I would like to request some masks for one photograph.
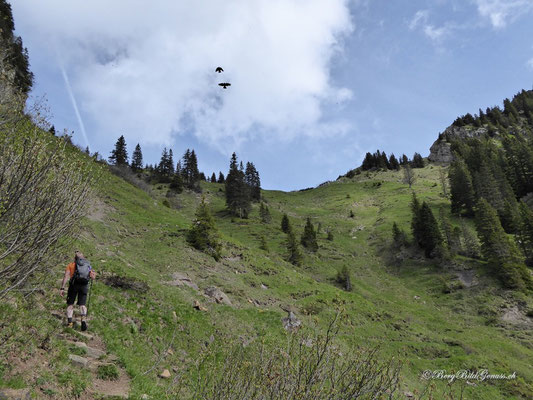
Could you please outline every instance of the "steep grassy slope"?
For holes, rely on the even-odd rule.
[[[163,204],[166,187],[155,188],[151,195],[110,174],[105,176],[105,183],[75,246],[83,250],[100,274],[92,290],[90,329],[99,334],[132,378],[131,398],[147,394],[153,399],[172,397],[181,371],[196,360],[210,347],[220,348],[251,341],[284,342],[286,334],[280,321],[286,314],[280,307],[293,309],[306,327],[321,329],[338,309],[345,315],[339,339],[346,348],[380,346],[383,357],[398,355],[403,361],[401,392],[422,390],[429,383],[419,378],[424,370],[488,369],[493,374],[509,374],[516,370],[517,379],[509,381],[457,382],[453,386],[457,392],[464,386],[465,398],[487,399],[508,398],[531,398],[533,391],[531,319],[521,315],[531,304],[531,299],[521,294],[506,292],[485,271],[481,262],[464,258],[450,266],[435,265],[413,249],[400,266],[388,266],[392,221],[409,231],[411,191],[401,182],[400,172],[362,173],[353,179],[328,184],[312,190],[288,193],[267,190],[263,194],[273,216],[272,224],[260,224],[256,205],[249,220],[232,219],[225,211],[223,185],[203,183],[204,194],[215,217],[224,244],[223,257],[219,262],[189,247],[184,239],[202,195],[185,192],[172,201],[180,206],[171,209]],[[41,355],[50,365],[31,375],[21,374],[23,368],[4,365],[1,384],[13,386],[31,385],[41,397],[44,383],[52,387],[56,397],[82,391],[88,385],[85,371],[74,371],[65,359],[65,350],[52,334],[61,329],[47,314],[48,309],[64,307],[53,285],[43,295],[35,294],[31,301],[41,304],[39,312],[27,311],[23,322],[29,327],[37,320],[40,324],[27,348],[15,348],[23,359],[48,331],[51,343]],[[285,236],[279,228],[281,217],[286,211],[299,237],[308,216],[323,228],[319,236],[320,250],[315,254],[306,253],[303,267],[295,267],[285,261]],[[419,178],[414,190],[421,199],[429,200],[436,214],[442,205],[449,214],[449,201],[440,195],[438,167],[430,166],[418,171]],[[105,283],[114,275],[132,278],[148,285],[148,291],[115,287]],[[207,286],[217,286],[231,299],[232,306],[210,302],[202,293]],[[352,275],[353,292],[345,292],[334,283],[337,272],[345,264]],[[187,275],[201,290],[167,284],[176,272]],[[457,273],[474,276],[474,285],[466,287],[457,280]],[[56,280],[59,278],[70,255],[58,261]],[[171,371],[171,380],[161,379],[157,376],[165,367]],[[12,315],[13,305],[6,304],[1,307],[3,315]],[[264,234],[270,251],[260,250],[260,238]],[[205,313],[192,307],[195,299],[209,310]],[[66,382],[61,377],[71,372],[79,382]],[[517,317],[515,323],[503,322],[502,315]],[[326,229],[333,230],[334,241],[326,240]],[[441,392],[447,384],[442,381],[433,381]]]

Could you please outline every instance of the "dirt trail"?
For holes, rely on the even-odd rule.
[[[72,352],[84,355],[68,354],[72,364],[88,370],[92,377],[91,381],[92,385],[87,388],[86,392],[82,395],[84,399],[96,399],[100,400],[108,397],[119,398],[128,398],[130,389],[130,379],[125,371],[121,366],[117,364],[117,357],[108,353],[102,339],[92,331],[85,332],[79,331],[79,325],[73,330],[68,329],[64,332],[57,335],[72,349],[80,349]],[[114,366],[118,372],[118,378],[114,380],[98,379],[98,368],[107,365]],[[58,318],[64,320],[63,314],[56,311],[51,313]]]

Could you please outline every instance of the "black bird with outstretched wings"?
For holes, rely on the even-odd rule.
[[[219,67],[217,67],[215,71],[216,72],[220,73],[224,71],[223,68]]]
[[[222,89],[227,89],[228,86],[231,86],[231,83],[219,83],[218,85],[222,87],[224,88]]]

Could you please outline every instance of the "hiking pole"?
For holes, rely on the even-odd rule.
[[[87,310],[86,317],[90,316],[89,315],[89,308],[91,295],[92,289],[93,279],[91,279],[89,290],[87,302]]]

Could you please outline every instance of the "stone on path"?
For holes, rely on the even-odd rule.
[[[0,389],[0,400],[31,400],[31,393],[29,389]]]
[[[160,375],[158,375],[162,378],[163,378],[167,379],[170,378],[171,375],[168,369],[164,369]]]
[[[88,359],[77,355],[71,354],[69,354],[69,358],[74,365],[85,368],[86,367],[89,365],[89,361]]]

